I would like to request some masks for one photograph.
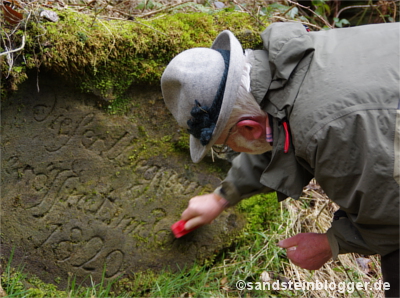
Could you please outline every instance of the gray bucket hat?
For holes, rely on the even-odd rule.
[[[195,48],[184,51],[171,60],[164,72],[161,79],[161,84],[163,96],[166,105],[180,126],[188,129],[190,133],[190,152],[193,162],[197,163],[203,158],[222,133],[231,114],[238,92],[244,65],[244,56],[242,46],[231,31],[225,30],[218,35],[210,48]]]

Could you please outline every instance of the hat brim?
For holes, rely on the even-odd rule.
[[[204,147],[199,140],[192,135],[190,135],[190,150],[191,158],[194,163],[197,163],[202,160],[207,153],[215,143],[225,128],[230,116],[237,97],[238,90],[240,83],[244,65],[244,56],[242,47],[240,43],[233,34],[233,33],[228,30],[223,30],[217,37],[210,48],[215,49],[230,50],[229,66],[226,83],[222,104],[218,119],[210,142]]]

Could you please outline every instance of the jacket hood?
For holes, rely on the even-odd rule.
[[[250,78],[250,82],[251,92],[254,97],[260,106],[268,90],[272,80],[271,72],[269,66],[269,62],[268,55],[266,50],[246,50],[246,55],[249,60],[251,65]]]
[[[307,53],[314,50],[313,41],[310,35],[302,24],[293,22],[294,23],[272,23],[261,35],[265,49],[268,51],[269,63],[272,79],[269,89],[272,90],[280,88],[284,86],[299,63]]]

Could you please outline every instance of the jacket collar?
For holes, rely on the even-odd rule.
[[[284,149],[287,136],[283,126],[283,122],[275,117],[273,121],[274,141],[272,155],[270,162],[264,171],[259,182],[266,186],[277,191],[279,201],[289,197],[297,199],[302,195],[303,189],[314,176],[304,168],[299,163],[295,154],[295,149],[290,139],[288,151],[285,153]]]

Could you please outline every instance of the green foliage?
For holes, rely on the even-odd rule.
[[[350,22],[346,19],[344,19],[334,18],[335,26],[339,28],[343,28],[342,27],[350,25]]]
[[[330,15],[331,11],[330,6],[325,2],[329,2],[325,0],[313,0],[312,2],[312,6],[313,4],[315,8],[315,13],[321,16],[326,18],[328,16],[326,15]]]

